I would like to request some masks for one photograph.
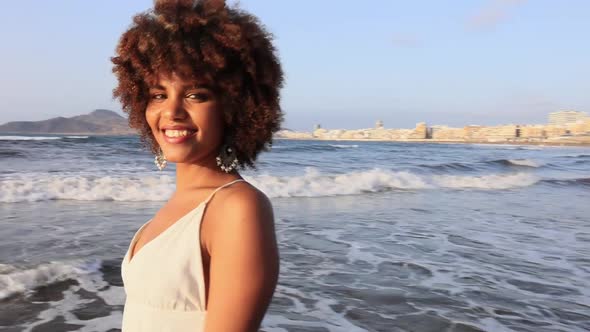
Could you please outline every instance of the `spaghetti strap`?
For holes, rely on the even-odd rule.
[[[221,186],[215,189],[204,202],[204,204],[207,204],[217,191],[234,183],[240,181],[242,181],[247,182],[243,179],[237,179],[233,181],[232,181]]]

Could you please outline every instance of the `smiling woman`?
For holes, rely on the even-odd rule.
[[[138,130],[142,140],[156,156],[156,163],[161,170],[168,161],[176,163],[176,190],[163,207],[135,233],[122,262],[121,269],[126,296],[122,328],[123,332],[144,331],[257,331],[273,295],[278,280],[279,260],[274,225],[273,208],[267,196],[242,178],[237,169],[254,168],[257,155],[272,144],[272,136],[280,127],[283,117],[279,104],[279,92],[283,82],[283,74],[269,35],[255,17],[235,7],[229,7],[221,0],[198,1],[180,0],[162,0],[155,3],[154,9],[135,16],[131,28],[122,35],[112,62],[119,83],[114,92],[129,117],[130,126]]]

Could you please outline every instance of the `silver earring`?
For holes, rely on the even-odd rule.
[[[234,170],[238,165],[238,161],[235,149],[232,145],[228,143],[223,143],[220,153],[216,158],[217,164],[224,172],[228,173]]]
[[[165,157],[161,148],[158,148],[158,151],[155,156],[155,161],[154,161],[159,170],[161,171],[166,167],[167,163]]]

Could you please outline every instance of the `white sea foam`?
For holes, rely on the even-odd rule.
[[[286,176],[260,175],[244,178],[271,197],[313,197],[347,195],[352,195],[393,190],[418,190],[438,188],[496,190],[524,187],[533,185],[541,179],[531,174],[521,173],[459,176],[443,175],[420,175],[404,171],[391,171],[378,168],[335,175],[322,173],[314,168],[307,168],[302,176]],[[26,175],[22,174],[17,177],[0,179],[0,202],[12,202],[58,200],[107,201],[166,201],[176,188],[174,178],[168,175],[156,176],[151,175],[127,177],[104,176],[100,177],[84,175],[48,175],[44,174]]]
[[[514,165],[523,166],[533,167],[537,168],[541,166],[540,164],[532,160],[526,159],[509,159],[508,162]]]
[[[101,298],[110,306],[122,306],[125,301],[125,294],[122,288],[108,284],[103,278],[99,270],[102,262],[98,260],[91,261],[74,261],[69,264],[62,262],[45,263],[33,268],[21,270],[9,265],[0,265],[12,273],[0,273],[0,300],[15,294],[26,293],[42,286],[69,279],[76,280],[76,284],[67,289],[62,291],[62,298],[51,300],[51,306],[41,312],[35,317],[35,321],[27,323],[26,331],[33,331],[37,327],[62,316],[66,323],[81,326],[77,331],[89,332],[94,331],[103,331],[120,328],[120,324],[122,317],[121,311],[113,310],[110,315],[92,318],[79,318],[71,312],[90,302],[77,292],[81,288]],[[5,267],[10,266],[10,270]]]
[[[172,194],[175,185],[173,177],[167,175],[138,177],[121,177],[105,176],[99,177],[78,175],[74,176],[62,175],[40,175],[28,176],[23,174],[18,177],[7,179],[0,179],[0,202],[11,202],[59,200],[102,201],[164,201]]]
[[[0,136],[0,140],[55,140],[60,139],[63,137],[59,137],[51,136],[53,137],[41,136]]]
[[[17,140],[15,141],[24,140],[57,140],[65,138],[74,139],[85,139],[89,137],[90,136],[84,136],[72,135],[70,136],[0,136],[0,140]]]
[[[335,144],[330,144],[330,146],[338,148],[357,148],[360,146],[358,145],[351,145]]]
[[[435,184],[440,187],[447,188],[463,189],[463,188],[486,189],[506,189],[531,186],[540,180],[536,176],[526,173],[516,173],[514,174],[498,174],[479,176],[457,176],[445,175],[435,176],[433,179]]]
[[[280,177],[268,175],[262,175],[248,180],[271,197],[307,197],[330,196],[361,194],[365,192],[375,192],[393,189],[424,189],[429,187],[422,178],[414,174],[407,172],[395,172],[378,169],[348,173],[337,175],[323,174],[314,168],[306,168],[305,174],[300,176],[286,177]]]
[[[53,262],[40,265],[30,269],[22,270],[12,267],[9,269],[4,266],[5,273],[0,274],[0,300],[4,299],[14,294],[26,292],[35,288],[71,278],[75,278],[78,274],[79,270],[73,266],[57,262]]]

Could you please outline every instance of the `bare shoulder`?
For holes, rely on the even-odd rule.
[[[262,214],[272,213],[272,205],[270,200],[265,193],[251,184],[246,182],[239,182],[225,188],[217,192],[215,196],[210,203],[210,213],[214,213],[216,217],[221,217],[222,219],[235,220],[236,218]]]
[[[226,209],[223,209],[225,213],[230,213],[238,211],[245,212],[259,210],[272,210],[272,206],[270,200],[264,192],[247,182],[238,182],[218,192],[220,204],[223,204]],[[228,205],[232,207],[231,209],[227,209]]]
[[[226,237],[243,232],[259,232],[259,235],[269,237],[274,241],[274,214],[272,204],[270,200],[265,193],[251,184],[246,182],[239,182],[218,191],[209,204],[207,211],[207,235],[206,244],[208,249],[212,249],[212,243],[222,237]]]

